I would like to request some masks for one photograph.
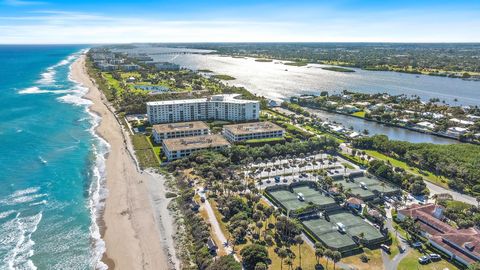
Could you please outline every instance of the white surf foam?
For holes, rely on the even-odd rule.
[[[48,93],[57,94],[62,94],[72,92],[72,90],[48,90],[40,89],[40,88],[36,86],[32,86],[19,91],[18,93],[21,94],[44,94]]]
[[[33,202],[40,198],[46,197],[47,195],[48,194],[40,193],[36,193],[40,190],[39,189],[38,187],[31,187],[33,188],[29,188],[22,190],[15,191],[15,192],[1,200],[0,201],[0,205],[15,205]]]
[[[101,215],[104,208],[105,199],[107,195],[107,191],[105,185],[105,156],[108,152],[111,146],[105,140],[96,134],[95,130],[102,118],[88,109],[92,103],[90,100],[84,98],[84,96],[88,91],[88,89],[72,78],[72,65],[70,65],[69,80],[76,84],[77,92],[57,98],[59,101],[69,103],[76,105],[85,106],[85,111],[89,114],[91,125],[89,131],[95,139],[95,143],[92,145],[92,149],[95,156],[95,162],[92,168],[92,177],[89,189],[89,206],[91,219],[90,232],[92,240],[92,268],[103,270],[108,269],[108,266],[101,261],[102,257],[106,250],[105,243],[101,237],[100,229],[97,222]],[[88,51],[88,49],[80,52],[80,53],[84,53]]]
[[[9,211],[1,212],[0,213],[0,219],[6,218],[7,217],[16,212],[12,210],[7,210]]]
[[[37,83],[46,85],[50,85],[54,83],[55,81],[54,76],[55,78],[56,73],[55,66],[53,66],[48,68],[47,69],[47,70],[41,74],[41,79],[38,80]]]
[[[40,188],[38,187],[31,187],[29,188],[15,191],[11,196],[12,197],[16,197],[25,195],[38,192]]]
[[[6,222],[1,228],[0,245],[7,250],[6,255],[3,260],[3,264],[9,269],[37,269],[30,258],[34,255],[33,247],[35,243],[31,238],[32,234],[37,230],[37,227],[42,218],[42,212],[32,216],[21,216],[19,212],[16,217],[10,221]]]

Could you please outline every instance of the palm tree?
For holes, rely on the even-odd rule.
[[[278,251],[278,255],[281,260],[281,269],[283,269],[283,265],[284,259],[288,257],[288,253],[287,252],[284,248],[280,248]]]
[[[295,241],[298,246],[299,262],[299,266],[302,267],[302,263],[301,250],[301,246],[304,242],[303,237],[302,239],[301,235],[297,235],[295,238]]]
[[[289,269],[292,269],[293,265],[293,259],[290,257],[289,256],[286,260],[286,264],[287,264]]]
[[[321,259],[324,255],[324,250],[321,248],[316,248],[315,251],[315,253],[317,264],[319,264],[320,257]]]
[[[326,264],[326,269],[328,269],[328,267],[329,259],[332,258],[333,254],[333,251],[329,249],[327,249],[324,251],[324,255],[326,258],[327,263]]]
[[[334,251],[332,254],[332,259],[334,263],[334,270],[336,266],[337,261],[338,262],[339,262],[342,256],[340,252],[338,251]]]

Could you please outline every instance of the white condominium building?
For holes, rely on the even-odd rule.
[[[248,140],[255,139],[278,138],[283,137],[284,133],[284,129],[270,122],[266,121],[267,122],[259,122],[247,123],[231,125],[227,125],[223,126],[223,133],[226,138],[231,142],[235,142]]]
[[[200,121],[196,121],[192,122],[170,123],[166,124],[153,125],[153,136],[156,143],[161,143],[165,139],[185,137],[205,135],[211,134],[209,128],[204,122]]]
[[[148,119],[151,124],[164,123],[168,123],[203,120],[216,120],[239,121],[245,121],[258,120],[259,116],[260,106],[259,101],[236,99],[240,94],[225,94],[223,95],[214,95],[206,98],[192,99],[159,101],[147,102],[147,111]]]
[[[217,134],[209,135],[194,136],[188,137],[178,138],[164,139],[162,142],[162,148],[163,152],[169,161],[174,160],[185,157],[197,151],[210,149],[211,150],[217,150],[230,146],[229,142],[222,136]]]

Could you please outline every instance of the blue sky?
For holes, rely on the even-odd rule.
[[[269,42],[276,41],[337,42],[480,42],[480,0],[435,1],[425,0],[382,0],[339,0],[321,1],[285,0],[257,1],[248,0],[240,1],[227,0],[219,1],[196,1],[186,0],[178,1],[116,0],[83,0],[79,1],[65,0],[0,0],[0,43],[119,43],[142,42]]]

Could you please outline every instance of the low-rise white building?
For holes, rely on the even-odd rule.
[[[209,128],[204,122],[198,121],[193,122],[187,122],[175,123],[167,124],[153,125],[153,138],[156,143],[161,143],[165,139],[186,137],[195,136],[206,135],[210,134]]]
[[[461,126],[469,126],[474,124],[475,123],[471,121],[463,120],[455,118],[451,118],[449,121],[452,123],[457,124]]]
[[[216,95],[205,98],[178,100],[171,100],[147,102],[147,113],[150,124],[205,120],[216,120],[239,121],[250,121],[259,119],[260,105],[259,101],[238,99],[239,94],[226,94],[222,95]]]
[[[169,161],[179,159],[188,156],[193,153],[201,150],[205,150],[209,149],[213,150],[217,150],[230,146],[229,142],[221,135],[216,134],[212,135],[207,135],[188,137],[180,138],[164,139],[162,142],[162,148],[163,152]]]
[[[451,127],[447,129],[446,134],[457,138],[461,136],[462,135],[466,134],[468,131],[468,129],[467,128],[459,127]]]
[[[231,142],[235,142],[248,140],[253,139],[278,138],[282,138],[284,134],[284,129],[273,123],[267,121],[265,122],[260,122],[248,123],[232,125],[225,125],[223,128],[223,133],[226,138]]]
[[[435,128],[435,124],[431,123],[427,121],[422,121],[424,122],[420,122],[416,124],[417,127],[421,129],[432,130]]]

